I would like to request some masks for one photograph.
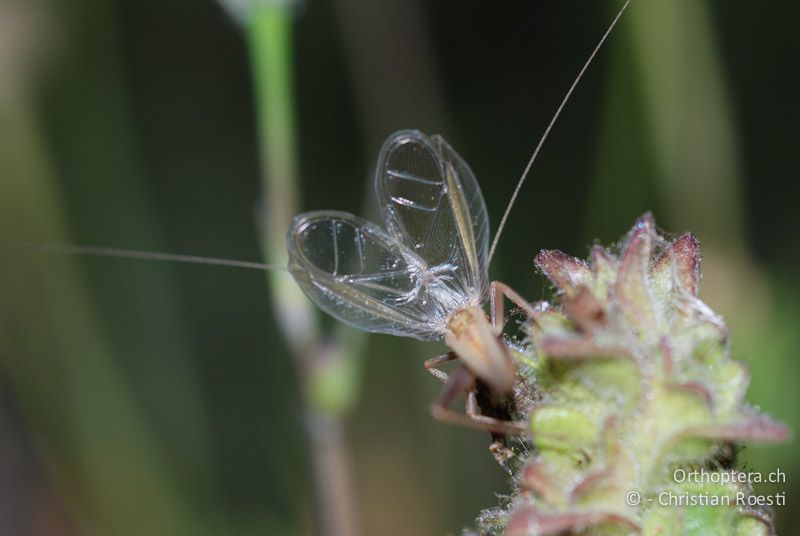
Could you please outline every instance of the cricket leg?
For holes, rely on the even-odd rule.
[[[526,423],[522,421],[505,420],[479,414],[478,405],[474,390],[467,393],[466,404],[466,413],[469,418],[475,422],[482,428],[494,433],[508,435],[522,435],[528,432],[528,427]]]
[[[478,411],[474,393],[475,377],[466,367],[462,366],[455,370],[449,377],[448,381],[437,399],[430,406],[431,415],[436,419],[447,423],[484,430],[492,433],[508,435],[521,435],[527,431],[525,424],[512,421],[506,421],[482,415]],[[461,413],[448,408],[461,393],[466,393],[467,399],[467,413]]]
[[[536,312],[534,306],[524,299],[514,290],[507,285],[498,281],[493,281],[490,286],[490,319],[498,334],[501,333],[505,323],[503,298],[506,298],[519,307],[529,316],[534,317]]]
[[[439,355],[428,359],[424,362],[424,367],[435,377],[445,383],[448,383],[449,379],[448,374],[438,368],[441,365],[450,361],[458,359],[458,356],[453,352],[448,352],[448,353]]]
[[[467,415],[455,411],[449,408],[452,403],[460,394],[468,392],[474,389],[475,385],[475,377],[464,365],[454,370],[449,376],[439,395],[436,399],[430,406],[430,412],[433,417],[440,421],[458,425],[474,427],[474,423]]]

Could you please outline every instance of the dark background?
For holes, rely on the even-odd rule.
[[[131,534],[310,533],[314,505],[303,399],[283,337],[274,324],[268,279],[258,272],[130,260],[8,253],[0,257],[0,529],[7,534]],[[584,257],[593,241],[614,242],[648,209],[668,232],[694,231],[705,248],[702,298],[732,324],[732,351],[752,369],[751,401],[797,429],[799,404],[797,242],[798,229],[796,25],[799,7],[740,1],[634,0],[557,123],[518,200],[493,262],[492,274],[532,300],[547,296],[547,286],[531,265],[538,249],[556,248]],[[245,32],[219,4],[209,1],[0,0],[0,226],[3,242],[66,242],[251,260],[261,259],[256,203],[261,191],[253,90]],[[302,210],[333,208],[364,214],[372,201],[371,170],[382,140],[395,129],[410,128],[442,133],[469,163],[479,179],[495,229],[516,181],[560,100],[620,4],[596,1],[462,2],[315,0],[293,7],[295,94]],[[487,453],[488,435],[434,423],[425,410],[440,386],[420,366],[441,346],[372,335],[360,357],[355,409],[345,418],[358,522],[365,534],[455,534],[507,489],[502,471]],[[788,506],[777,509],[778,526],[787,534],[797,522],[798,454],[789,445],[744,449],[745,468],[767,472],[779,468],[788,473],[788,483],[759,491],[788,491]]]

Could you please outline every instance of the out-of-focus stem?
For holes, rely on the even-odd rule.
[[[747,216],[743,209],[737,131],[725,83],[722,63],[714,41],[713,21],[706,2],[690,0],[649,2],[646,9],[632,10],[629,28],[637,75],[637,85],[643,102],[647,129],[660,181],[660,192],[673,225],[693,231],[703,242],[706,279],[703,288],[704,297],[726,317],[737,337],[737,344],[745,342],[761,354],[766,325],[761,324],[770,316],[769,281],[749,250],[747,239]]]
[[[627,33],[628,43],[618,48],[609,94],[609,104],[601,154],[606,166],[614,166],[599,174],[593,205],[592,230],[624,209],[641,211],[649,193],[649,184],[633,179],[623,164],[652,157],[658,179],[657,190],[673,228],[695,232],[703,246],[704,277],[700,296],[725,317],[735,335],[731,342],[738,356],[752,358],[750,364],[754,380],[750,398],[797,428],[797,412],[787,410],[792,404],[797,364],[790,351],[785,327],[794,319],[793,309],[779,307],[769,276],[749,249],[747,213],[743,201],[739,138],[724,71],[724,64],[716,44],[713,13],[708,2],[693,0],[657,0],[633,6],[628,23],[619,29]],[[795,457],[789,445],[766,452],[751,447],[742,454],[757,467],[789,467]],[[629,130],[639,127],[639,136],[635,141]]]
[[[99,532],[124,535],[167,533],[197,533],[199,522],[180,497],[158,443],[115,359],[83,284],[74,258],[63,258],[46,263],[39,260],[3,254],[0,258],[0,350],[4,382],[11,388],[24,419],[42,440],[58,484],[66,491],[65,500]],[[6,240],[21,237],[42,237],[70,243],[62,202],[34,106],[24,98],[14,102],[0,103],[0,200],[0,235]]]
[[[256,5],[246,21],[255,89],[256,109],[260,141],[262,178],[263,248],[268,262],[279,266],[287,264],[285,232],[298,207],[298,173],[293,89],[291,16],[287,8],[276,2],[270,5]],[[274,308],[289,343],[295,352],[303,353],[319,338],[314,311],[286,272],[269,272],[273,295]]]
[[[333,343],[325,344],[321,340],[314,310],[286,272],[271,272],[270,277],[275,313],[285,334],[299,374],[306,411],[317,503],[317,533],[332,536],[347,536],[358,534],[343,422],[343,418],[355,393],[355,355],[358,345],[350,344],[343,336],[335,337]],[[246,27],[254,79],[262,164],[263,251],[269,264],[285,265],[287,261],[285,234],[292,217],[297,213],[299,192],[292,73],[292,17],[289,4],[280,2],[260,3],[254,2],[243,20]]]
[[[661,191],[673,221],[691,229],[705,240],[732,245],[735,250],[743,244],[745,224],[740,191],[741,177],[737,156],[737,133],[730,111],[729,98],[714,40],[713,26],[706,2],[693,0],[655,1],[631,11],[631,20],[627,27],[632,38],[634,58],[649,131],[661,182]]]
[[[425,130],[437,132],[445,129],[446,123],[442,93],[442,85],[436,69],[431,36],[424,6],[420,0],[340,0],[333,3],[338,16],[346,59],[352,80],[361,127],[369,151],[377,150],[379,142],[390,132],[409,125]]]

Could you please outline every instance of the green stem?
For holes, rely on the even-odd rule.
[[[339,335],[327,348],[322,344],[314,310],[287,272],[276,271],[269,274],[274,309],[287,340],[298,371],[307,413],[311,461],[316,490],[318,534],[346,536],[357,534],[355,510],[351,490],[343,419],[352,402],[356,388],[355,346]],[[258,126],[261,150],[263,227],[263,250],[267,262],[274,265],[286,265],[288,258],[286,250],[285,232],[298,209],[299,188],[292,74],[292,18],[288,3],[255,4],[245,20],[254,79]]]
[[[277,3],[266,5],[255,5],[247,22],[247,29],[255,88],[256,110],[261,149],[263,228],[263,248],[267,262],[280,266],[287,263],[285,232],[298,207],[298,172],[293,90],[294,85],[291,67],[293,61],[291,15],[289,9]],[[319,337],[313,309],[286,272],[274,271],[269,273],[275,311],[284,333],[295,352],[305,352]]]

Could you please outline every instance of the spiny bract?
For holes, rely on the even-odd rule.
[[[747,484],[677,482],[673,475],[676,470],[731,473],[736,444],[746,441],[777,441],[787,438],[788,430],[743,402],[750,375],[746,367],[729,357],[729,332],[723,320],[698,298],[700,263],[698,243],[690,233],[669,241],[658,234],[651,214],[645,214],[625,237],[617,254],[595,245],[587,262],[556,251],[540,251],[534,262],[558,289],[556,304],[541,303],[531,321],[527,352],[517,354],[519,383],[534,387],[537,397],[530,411],[531,453],[513,469],[514,492],[504,506],[483,512],[477,521],[481,534],[538,535],[565,534],[600,535],[677,535],[681,534],[746,535],[770,534],[772,530],[768,513],[736,503],[737,494],[750,495]],[[662,506],[663,498],[671,496],[700,497],[726,506]]]

